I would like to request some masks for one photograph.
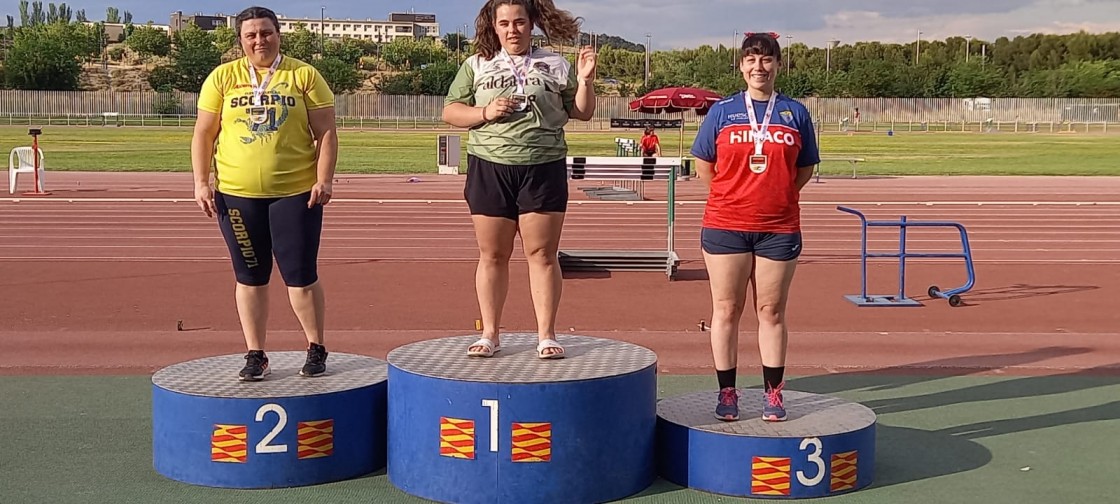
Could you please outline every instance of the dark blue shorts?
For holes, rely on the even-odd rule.
[[[801,233],[769,233],[734,231],[706,228],[701,229],[701,245],[703,250],[710,254],[739,254],[752,253],[758,256],[776,261],[788,261],[798,258],[801,252],[802,244]]]
[[[323,206],[318,204],[308,209],[309,193],[279,198],[248,198],[226,195],[219,192],[215,196],[219,227],[229,249],[237,282],[249,286],[263,286],[268,284],[271,276],[274,255],[285,284],[290,287],[307,287],[317,282],[317,263],[323,219]]]

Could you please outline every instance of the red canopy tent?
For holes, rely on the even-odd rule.
[[[699,115],[705,115],[713,104],[725,98],[717,93],[703,89],[686,87],[672,87],[654,90],[639,98],[630,102],[629,107],[631,111],[651,114],[668,113],[682,113],[688,110],[693,110]]]
[[[700,88],[684,87],[669,87],[651,91],[645,95],[629,103],[629,109],[634,112],[650,114],[664,114],[681,113],[681,124],[679,154],[683,156],[683,143],[684,133],[683,120],[684,112],[690,110],[701,116],[707,114],[713,104],[725,98],[714,92]]]

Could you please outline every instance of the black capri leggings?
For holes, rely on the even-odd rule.
[[[285,284],[290,287],[306,287],[317,282],[317,262],[323,219],[323,205],[307,208],[310,192],[288,197],[274,198],[248,198],[226,195],[219,192],[215,196],[219,226],[229,249],[237,282],[249,286],[263,286],[268,284],[272,273],[272,259],[274,254]]]

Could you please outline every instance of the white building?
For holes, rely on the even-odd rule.
[[[294,18],[278,15],[281,33],[293,33],[300,24],[310,31],[332,39],[350,38],[380,42],[390,42],[398,38],[422,39],[426,37],[436,39],[441,37],[438,23],[435,14],[391,13],[389,20],[320,18]]]

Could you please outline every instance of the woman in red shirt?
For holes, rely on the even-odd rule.
[[[711,344],[720,390],[716,418],[729,421],[739,419],[738,392],[735,387],[739,325],[744,311],[748,285],[753,285],[754,308],[758,321],[758,340],[764,378],[764,421],[786,420],[782,391],[788,334],[785,315],[788,294],[801,250],[799,195],[820,159],[810,114],[802,104],[775,91],[775,79],[781,63],[781,50],[776,34],[749,34],[742,43],[740,69],[748,89],[713,105],[699,131],[690,153],[696,158],[697,174],[709,188],[702,225],[701,242],[712,294]]]

